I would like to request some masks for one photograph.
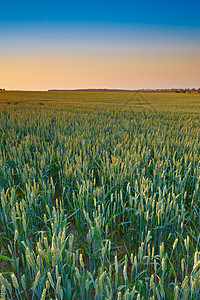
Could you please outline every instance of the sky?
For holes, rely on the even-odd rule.
[[[107,1],[69,1],[35,0],[17,1],[11,0],[9,1],[1,1],[0,28],[0,88],[10,89],[31,90],[66,89],[93,88],[150,89],[163,88],[200,88],[200,2],[196,0],[186,1],[146,1]]]

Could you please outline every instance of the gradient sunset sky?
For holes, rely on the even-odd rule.
[[[65,1],[39,0],[32,1],[17,0],[1,1],[0,30],[0,88],[28,90],[67,89],[90,88],[117,88],[130,89],[153,88],[200,88],[200,2],[196,0],[166,1]]]

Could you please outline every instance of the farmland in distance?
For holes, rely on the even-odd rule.
[[[200,299],[200,294],[200,140],[200,94],[153,93],[125,92],[30,92],[0,91],[0,248],[0,277],[1,299],[174,299]]]

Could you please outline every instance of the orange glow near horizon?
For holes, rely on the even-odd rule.
[[[134,53],[127,55],[64,55],[60,56],[52,55],[43,56],[37,55],[29,55],[7,56],[0,57],[1,72],[0,75],[0,88],[13,89],[36,90],[45,90],[54,88],[61,89],[90,88],[124,88],[128,89],[147,88],[162,88],[185,87],[198,87],[199,82],[200,58],[193,55],[156,55],[141,53]]]
[[[82,32],[69,30],[70,35],[60,29],[56,31],[58,35],[52,33],[48,34],[44,32],[40,34],[27,32],[26,34],[19,33],[14,35],[10,33],[2,37],[2,45],[0,49],[0,88],[10,89],[33,90],[64,89],[93,88],[120,88],[124,89],[161,88],[200,88],[200,44],[197,38],[197,34],[192,37],[189,35],[185,37],[184,32],[173,35],[172,31],[166,31],[164,35],[162,30],[145,32],[138,29],[123,30],[119,33],[116,29],[107,33],[107,30],[102,31],[86,29]]]

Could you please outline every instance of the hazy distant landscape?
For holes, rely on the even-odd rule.
[[[0,91],[0,188],[1,192],[0,211],[0,275],[1,299],[182,299],[199,299],[200,295],[199,255],[200,225],[200,137],[199,133],[200,101],[200,93],[157,93],[153,92],[71,91],[32,92]]]

